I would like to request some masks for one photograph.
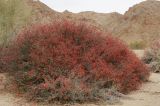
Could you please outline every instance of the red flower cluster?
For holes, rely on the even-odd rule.
[[[33,26],[30,28],[24,31],[14,40],[6,53],[6,57],[10,57],[9,61],[7,61],[5,66],[7,66],[12,74],[16,79],[18,85],[26,91],[32,92],[34,98],[35,97],[50,98],[58,100],[84,100],[102,98],[99,91],[106,91],[103,89],[109,89],[114,86],[119,91],[125,93],[138,89],[142,82],[148,80],[149,72],[147,68],[122,42],[117,39],[113,38],[102,32],[93,27],[80,23],[76,23],[68,21],[58,22],[48,25]]]

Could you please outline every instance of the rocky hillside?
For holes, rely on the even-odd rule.
[[[39,23],[48,23],[57,19],[63,18],[61,17],[61,13],[59,13],[51,9],[46,5],[42,3],[38,0],[25,0],[28,5],[29,7],[30,5],[31,10],[31,14],[29,18],[29,23],[34,23],[32,24]]]
[[[74,14],[70,12],[66,11],[63,12],[63,13],[66,18],[77,20],[85,22],[88,22],[101,28],[102,29],[110,32],[110,31],[114,30],[114,27],[118,25],[116,24],[120,24],[121,21],[123,21],[123,15],[120,14],[115,12],[111,13],[98,13],[90,11],[78,13],[79,14]]]
[[[65,15],[68,14],[67,17],[71,18],[76,17],[76,19],[84,21],[88,21],[99,26],[101,28],[110,32],[112,32],[113,35],[118,37],[127,42],[128,43],[132,43],[141,41],[145,43],[147,43],[156,39],[160,37],[160,1],[150,0],[142,2],[139,4],[135,5],[132,7],[123,15],[120,14],[115,12],[115,13],[104,14],[100,13],[90,12],[83,12],[78,14],[74,14],[74,15],[68,12],[64,12]]]
[[[120,38],[128,43],[131,43],[137,41],[142,41],[145,43],[149,43],[155,39],[160,38],[160,1],[152,0],[148,0],[135,5],[128,10],[124,15],[115,12],[113,13],[98,13],[89,11],[85,12],[78,13],[74,13],[67,11],[67,10],[62,13],[57,12],[51,9],[44,4],[38,1],[28,0],[28,5],[32,7],[31,23],[40,22],[44,23],[53,21],[57,19],[67,18],[68,19],[81,21],[86,22],[99,27],[100,28],[106,31],[110,32],[115,36],[119,37]]]
[[[154,40],[158,38],[160,38],[160,5],[160,1],[157,1],[149,0],[136,5],[132,7],[125,13],[123,17],[124,17],[124,21],[123,21],[115,28],[117,29],[112,31],[113,33],[114,34],[129,42],[137,40],[143,40],[145,42],[149,42]]]

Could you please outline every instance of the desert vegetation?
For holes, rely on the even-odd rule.
[[[17,30],[19,30],[21,25],[25,26],[26,22],[27,24],[27,19],[30,14],[30,8],[26,5],[25,1],[21,0],[0,0],[0,44],[6,44],[10,38],[11,39],[14,35],[15,37]]]
[[[149,65],[153,72],[160,72],[160,40],[158,39],[159,40],[155,40],[149,48],[145,50],[145,54],[143,58],[143,61],[147,64]]]
[[[125,94],[137,89],[141,86],[142,83],[147,81],[149,76],[149,71],[145,64],[139,60],[133,52],[124,44],[120,40],[116,39],[92,26],[82,23],[63,20],[46,25],[37,25],[27,28],[14,38],[6,48],[2,47],[1,50],[0,60],[1,64],[1,69],[9,74],[14,77],[15,83],[20,91],[27,95],[30,100],[44,101],[42,100],[52,101],[54,100],[62,102],[73,101],[81,101],[106,100],[108,95],[108,90],[113,89],[118,92],[124,93]]]
[[[123,15],[115,12],[106,14],[107,13],[83,12],[74,14],[74,13],[67,11],[60,13],[49,8],[44,4],[39,1],[27,0],[0,0],[0,91],[4,87],[1,83],[3,77],[10,81],[4,84],[6,89],[19,96],[24,96],[26,100],[33,101],[33,103],[38,102],[75,103],[86,103],[110,101],[112,97],[117,96],[116,94],[122,95],[132,93],[134,98],[135,98],[131,104],[135,103],[140,104],[144,100],[144,105],[150,106],[153,102],[158,101],[160,80],[158,75],[160,68],[160,56],[159,23],[160,16],[159,13],[160,1],[149,0],[136,5],[132,7]],[[142,89],[138,90],[144,82],[149,81]],[[150,70],[157,73],[153,73],[149,79],[150,74]],[[131,92],[136,90],[138,94],[134,95],[135,92],[131,93]],[[144,48],[146,50],[143,57]],[[128,101],[125,106],[129,106]],[[1,99],[3,95],[0,95],[0,101]],[[143,56],[142,61],[139,59]],[[158,102],[155,106],[159,106]],[[140,54],[136,56],[135,53]],[[135,54],[131,51],[134,50]]]
[[[131,42],[129,45],[130,48],[132,49],[139,50],[147,48],[146,47],[146,42],[142,41],[133,41],[135,42]]]

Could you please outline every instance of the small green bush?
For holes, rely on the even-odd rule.
[[[143,41],[134,41],[136,42],[131,42],[129,45],[130,48],[133,49],[144,49],[146,47],[146,43]]]

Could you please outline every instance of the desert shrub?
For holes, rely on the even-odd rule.
[[[149,65],[149,66],[153,72],[160,72],[160,40],[157,40],[153,42],[149,48],[145,50],[145,53],[143,59],[144,62]]]
[[[28,98],[35,100],[46,100],[53,101],[51,100],[65,101],[80,101],[106,99],[107,93],[109,89],[114,89],[122,93],[127,93],[134,90],[138,89],[140,87],[141,83],[147,81],[149,74],[147,67],[138,59],[134,53],[127,48],[120,40],[113,38],[98,30],[94,27],[87,25],[83,23],[76,23],[68,21],[61,21],[57,22],[52,23],[54,24],[33,26],[23,31],[17,37],[10,45],[5,51],[5,61],[3,66],[7,67],[6,69],[15,79],[20,90],[28,93]]]
[[[130,48],[133,49],[144,49],[146,47],[146,43],[143,41],[134,41],[136,42],[131,42],[129,45]]]

